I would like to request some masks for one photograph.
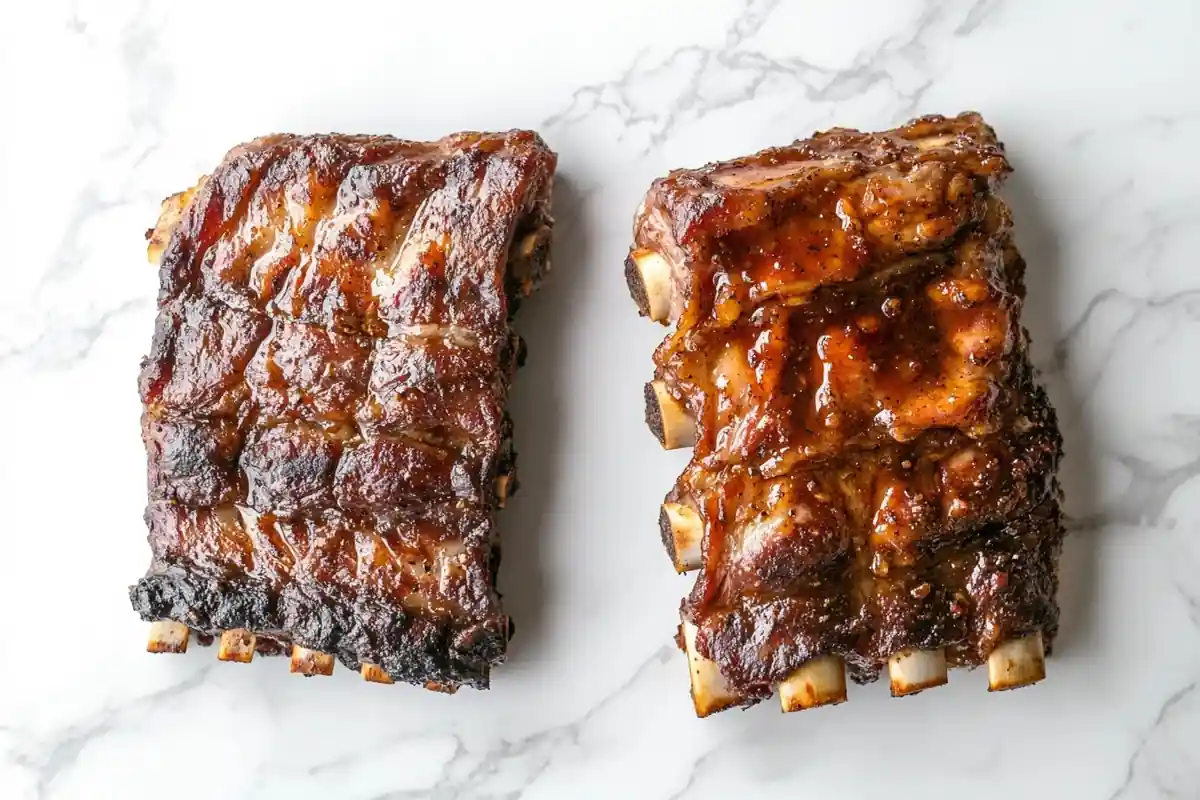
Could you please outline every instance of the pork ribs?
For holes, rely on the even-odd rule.
[[[694,170],[678,170],[654,182],[636,216],[626,280],[641,313],[674,328],[655,353],[655,377],[646,387],[647,422],[665,448],[693,446],[692,460],[667,497],[659,517],[664,543],[678,571],[699,571],[694,588],[682,604],[679,640],[689,657],[696,712],[701,715],[779,694],[785,711],[845,700],[845,674],[862,683],[888,670],[894,695],[908,694],[946,682],[947,666],[988,665],[991,689],[1010,688],[1039,680],[1057,625],[1057,562],[1063,534],[1057,477],[1061,440],[1053,410],[1034,378],[1020,317],[1025,265],[1012,240],[1010,211],[997,192],[1010,169],[1003,146],[980,116],[970,113],[951,118],[929,116],[877,135],[839,128],[784,147]]]
[[[292,652],[293,672],[329,674],[335,657],[370,680],[411,682],[445,690],[488,686],[490,669],[504,657],[510,628],[494,584],[500,557],[494,512],[517,485],[506,396],[524,345],[509,327],[512,314],[549,268],[550,200],[556,157],[534,132],[459,133],[428,144],[379,136],[273,135],[236,147],[196,187],[166,200],[148,250],[161,269],[158,312],[151,350],[141,367],[142,432],[148,458],[150,570],[130,591],[133,606],[152,626],[150,650],[183,650],[190,631],[205,640],[221,635],[221,659],[247,661],[256,653]]]

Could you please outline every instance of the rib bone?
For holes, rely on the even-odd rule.
[[[172,195],[164,199],[161,204],[159,217],[154,228],[147,232],[147,257],[150,263],[158,264],[167,245],[184,212],[194,196],[203,186],[207,179],[206,175],[200,179],[196,185],[189,189]]]
[[[255,653],[256,635],[245,629],[232,629],[222,632],[218,653],[218,659],[222,661],[229,661],[241,663],[250,663]]]
[[[369,682],[384,684],[394,684],[393,680],[383,668],[375,664],[363,663],[360,671],[363,679]]]
[[[511,475],[504,474],[496,477],[495,482],[495,491],[497,499],[497,508],[502,509],[506,507],[507,500],[510,494],[511,479]]]
[[[697,629],[693,623],[683,620],[682,628],[691,676],[691,690],[695,711],[698,717],[702,718],[740,703],[742,699],[730,689],[715,663],[699,654],[695,645]]]
[[[627,275],[630,287],[635,296],[635,300],[652,320],[664,323],[668,321],[671,309],[671,268],[666,259],[659,253],[650,249],[635,249],[630,255],[627,267]]]
[[[815,658],[805,663],[778,686],[782,710],[786,712],[790,712],[845,702],[847,698],[846,689],[845,669],[843,660],[836,656],[828,655]]]
[[[432,681],[428,681],[424,684],[424,688],[429,691],[443,694],[452,695],[456,693],[459,687],[453,684],[448,684]]]
[[[917,693],[925,689],[947,684],[947,667],[944,650],[940,648],[931,650],[904,649],[892,655],[888,660],[888,668],[892,696],[898,697]]]
[[[517,282],[521,296],[527,297],[533,292],[537,277],[550,270],[549,259],[549,251],[552,229],[547,225],[542,225],[536,230],[526,235],[514,248],[509,260],[509,272],[511,279]]]
[[[696,442],[696,426],[685,407],[669,394],[665,382],[656,379],[645,386],[645,418],[648,426],[666,450],[685,448],[694,446]]]
[[[168,620],[162,620],[151,623],[146,651],[154,653],[184,653],[187,649],[190,631],[188,627],[180,623]]]
[[[989,691],[999,691],[1016,688],[1032,684],[1044,679],[1045,675],[1044,645],[1041,633],[1037,632],[1028,636],[1003,642],[989,655],[988,664]]]
[[[663,504],[660,522],[664,537],[669,537],[669,543],[677,572],[682,573],[697,569],[701,566],[702,557],[703,524],[698,513],[689,507],[680,503],[668,502]]]
[[[330,654],[310,649],[297,645],[293,645],[290,667],[290,672],[310,676],[318,675],[325,676],[331,675],[334,667],[334,657]]]

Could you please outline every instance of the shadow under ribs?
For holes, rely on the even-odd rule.
[[[134,608],[152,625],[150,651],[183,652],[191,629],[202,642],[220,636],[220,659],[246,663],[256,653],[291,653],[293,673],[329,675],[336,658],[372,682],[406,681],[448,692],[464,684],[486,689],[491,668],[503,659],[510,629],[494,585],[500,556],[494,513],[517,487],[506,396],[524,345],[509,327],[513,313],[549,269],[550,201],[556,157],[533,132],[459,133],[429,144],[374,136],[267,136],[236,148],[194,188],[165,200],[148,252],[160,268],[159,310],[151,350],[141,367],[142,430],[148,458],[150,570],[129,592]]]
[[[693,459],[665,500],[659,520],[664,543],[678,571],[698,571],[697,583],[682,605],[680,645],[688,654],[697,714],[759,701],[778,691],[785,712],[844,701],[846,675],[865,683],[887,670],[894,696],[945,684],[948,667],[988,664],[990,689],[1012,688],[1040,680],[1057,625],[1057,561],[1063,533],[1057,477],[1061,440],[1053,410],[1033,378],[1020,316],[1025,265],[1011,238],[1011,214],[996,192],[1010,168],[991,128],[975,113],[953,118],[930,116],[878,134],[839,129],[741,159],[673,173],[654,182],[638,213],[625,278],[641,313],[674,328],[655,353],[656,372],[645,393],[647,423],[664,448],[693,447]]]

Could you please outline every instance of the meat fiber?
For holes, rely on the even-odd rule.
[[[692,663],[693,693],[699,715],[780,693],[786,710],[845,700],[844,671],[859,682],[873,680],[887,667],[895,695],[945,683],[946,666],[988,664],[992,688],[1009,688],[1042,678],[1042,658],[1057,629],[1057,562],[1063,533],[1057,477],[1061,440],[1053,410],[1033,376],[1020,319],[1025,265],[1012,241],[1010,212],[997,192],[1009,168],[1002,146],[978,114],[948,118],[930,116],[877,135],[839,129],[733,161],[676,171],[654,183],[637,215],[626,280],[641,313],[675,327],[655,353],[655,379],[646,387],[647,422],[665,447],[694,446],[692,460],[663,505],[659,527],[677,570],[699,570],[695,588],[683,602],[680,640]]]
[[[491,668],[503,658],[511,626],[494,587],[499,558],[494,512],[517,485],[506,396],[524,346],[508,325],[520,299],[530,293],[549,267],[550,198],[556,158],[535,133],[518,131],[502,134],[460,133],[428,144],[374,136],[267,136],[236,148],[193,189],[168,199],[150,241],[151,257],[160,259],[160,290],[154,339],[141,371],[142,429],[148,457],[150,570],[130,591],[134,608],[148,621],[171,621],[207,637],[234,631],[258,651],[330,654],[379,681],[402,680],[451,690],[461,684],[487,687]]]

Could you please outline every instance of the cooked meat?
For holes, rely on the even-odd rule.
[[[701,425],[695,453],[697,461],[713,471],[723,464],[746,464],[772,476],[846,448],[913,439],[926,430],[951,427],[977,436],[996,431],[1014,406],[1013,385],[1024,344],[1015,317],[1021,298],[1007,289],[1007,275],[1018,274],[1022,264],[1006,235],[979,232],[968,235],[943,257],[855,290],[819,291],[796,307],[769,301],[728,326],[705,325],[668,338],[656,354],[656,377]]]
[[[237,652],[274,652],[293,646],[297,659],[321,662],[327,652],[377,681],[402,680],[451,690],[461,684],[487,687],[490,668],[504,657],[509,627],[494,586],[499,557],[493,516],[515,485],[511,424],[503,408],[523,344],[508,328],[512,314],[548,268],[549,212],[555,157],[534,133],[519,131],[503,134],[462,133],[428,144],[381,137],[276,135],[237,147],[192,190],[168,199],[151,239],[151,258],[161,256],[159,312],[150,355],[142,365],[143,436],[148,453],[151,568],[130,593],[143,619],[179,623],[206,637],[228,633]]]
[[[988,664],[992,688],[1008,688],[1041,678],[1041,656],[1057,629],[1056,568],[1062,533],[1056,472],[1062,445],[1053,411],[1033,378],[1020,321],[1025,266],[1011,239],[1011,215],[996,193],[1009,169],[1002,144],[977,114],[955,118],[927,117],[878,135],[840,129],[782,148],[696,170],[680,170],[654,183],[637,216],[626,278],[641,312],[676,327],[655,353],[656,377],[646,388],[647,421],[665,447],[694,445],[691,462],[664,503],[660,521],[664,542],[678,570],[700,570],[695,586],[682,608],[681,645],[689,652],[698,714],[762,699],[778,689],[786,710],[845,700],[842,663],[858,682],[874,680],[886,664],[897,695],[944,683],[946,666]]]
[[[882,576],[851,574],[844,578],[814,578],[809,582],[797,581],[785,592],[741,592],[723,604],[702,605],[694,596],[685,602],[685,614],[698,625],[697,652],[718,665],[721,673],[745,703],[769,698],[776,687],[812,658],[833,654],[845,660],[852,678],[860,682],[874,680],[890,656],[911,649],[921,651],[943,649],[949,665],[981,665],[1001,642],[1037,631],[1048,645],[1057,630],[1057,563],[1063,535],[1057,497],[1012,520],[978,527],[962,540],[932,550],[909,567],[894,568]]]
[[[695,170],[677,170],[653,183],[635,220],[635,250],[653,254],[667,270],[668,280],[654,283],[667,291],[648,293],[637,259],[627,261],[627,280],[641,312],[660,322],[676,322],[682,331],[708,320],[726,326],[769,298],[802,300],[817,286],[848,283],[904,266],[907,258],[941,250],[988,215],[991,193],[1009,170],[1001,143],[978,115],[966,114],[956,118],[928,117],[879,135],[838,128],[790,145]],[[649,295],[666,298],[656,314]]]
[[[911,564],[921,550],[941,544],[946,537],[957,537],[986,522],[1004,520],[1025,512],[1056,492],[1054,475],[1061,444],[1052,410],[1039,387],[1027,382],[1024,405],[1017,410],[1012,428],[979,439],[948,429],[931,430],[912,442],[864,450],[848,450],[843,456],[780,476],[768,477],[759,472],[732,469],[714,473],[693,461],[681,476],[664,504],[678,513],[681,506],[690,519],[709,518],[709,557],[725,565],[713,582],[728,592],[731,586],[725,570],[744,572],[747,580],[765,580],[782,565],[804,563],[830,547],[811,537],[839,542],[830,555],[847,556],[853,551],[850,544],[869,549],[877,571],[889,563]],[[673,537],[681,528],[664,512],[662,519],[664,542],[681,571],[701,567],[697,553],[685,558]],[[708,503],[718,504],[719,512],[705,513]]]

